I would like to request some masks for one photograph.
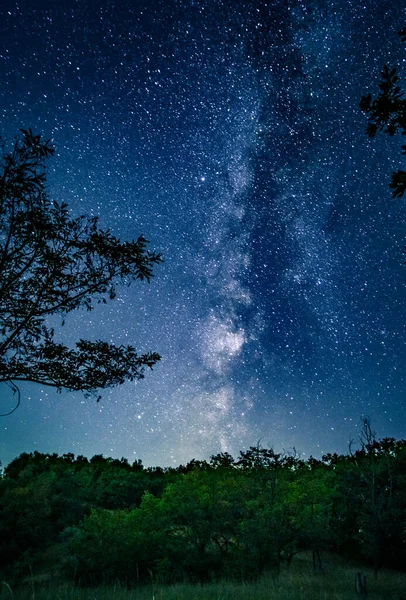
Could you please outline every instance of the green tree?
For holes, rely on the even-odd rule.
[[[95,509],[75,527],[66,528],[63,536],[67,541],[70,550],[72,570],[79,581],[94,584],[113,581],[119,578],[121,582],[137,583],[160,579],[166,580],[169,572],[171,579],[176,578],[176,565],[173,560],[179,543],[170,536],[171,525],[161,500],[145,492],[140,508],[129,510],[115,510]]]
[[[83,582],[94,584],[111,582],[118,577],[124,582],[130,580],[135,565],[136,539],[136,531],[130,525],[130,512],[123,510],[114,511],[99,509],[92,509],[91,513],[78,526],[66,529],[62,537],[67,539],[71,554],[71,564],[78,579]]]
[[[290,504],[294,509],[291,516],[291,524],[297,532],[297,539],[301,548],[311,550],[312,554],[314,572],[322,572],[321,551],[332,545],[334,541],[333,522],[333,503],[336,492],[336,479],[334,471],[322,463],[311,459],[290,484],[289,497]]]
[[[361,108],[368,116],[367,134],[373,138],[379,130],[393,137],[399,131],[402,135],[406,135],[406,101],[399,83],[399,79],[396,68],[391,68],[385,65],[381,75],[383,76],[379,86],[380,91],[377,97],[373,99],[371,94],[362,97],[360,104]],[[402,197],[406,190],[406,171],[399,170],[392,173],[392,179],[390,185],[393,197]],[[399,33],[403,42],[406,42],[406,28]],[[402,145],[402,154],[406,155],[406,145]]]
[[[90,312],[96,303],[106,303],[106,298],[115,299],[117,283],[129,284],[135,280],[150,281],[153,267],[162,261],[160,254],[146,250],[148,242],[143,236],[130,242],[122,242],[109,231],[100,229],[97,217],[90,218],[83,216],[72,218],[66,204],[50,201],[46,191],[45,160],[55,152],[50,143],[29,131],[22,130],[22,137],[17,139],[11,152],[3,151],[0,164],[0,382],[7,383],[19,395],[17,381],[30,381],[55,387],[59,391],[63,388],[89,393],[143,377],[145,367],[151,367],[161,358],[155,351],[139,355],[132,346],[118,346],[101,340],[93,341],[80,339],[72,349],[55,340],[54,329],[46,322],[50,315],[59,315],[63,320],[72,310],[84,308]]]
[[[242,574],[246,577],[256,577],[266,568],[270,568],[275,572],[279,571],[281,561],[285,560],[289,565],[297,549],[297,531],[292,519],[293,508],[289,496],[290,483],[296,472],[304,464],[294,455],[276,453],[272,448],[263,448],[258,445],[240,453],[240,459],[237,464],[248,484],[248,490],[242,504],[242,515],[239,526],[239,561]]]
[[[221,509],[217,483],[212,473],[196,469],[187,474],[182,476],[175,482],[166,488],[161,499],[161,503],[170,524],[169,531],[173,546],[173,553],[177,556],[177,561],[189,577],[201,579],[207,577],[209,571],[218,568],[221,561],[216,547],[214,548],[213,538],[217,534]]]
[[[361,554],[373,564],[376,576],[381,566],[401,563],[405,560],[406,490],[405,470],[406,448],[405,440],[396,441],[392,438],[377,439],[371,428],[370,421],[366,417],[363,421],[363,427],[360,437],[361,449],[351,454],[347,471],[348,475],[345,488],[342,492],[348,503],[351,503],[356,516],[353,538]]]

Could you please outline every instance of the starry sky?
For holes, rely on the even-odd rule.
[[[406,53],[396,32],[405,27],[406,10],[401,0],[113,0],[89,1],[3,0],[0,12],[0,133],[11,141],[22,126],[53,140],[57,152],[48,165],[49,196],[68,203],[73,214],[100,215],[100,223],[124,240],[144,234],[164,257],[151,282],[120,288],[116,300],[91,312],[72,312],[57,335],[68,345],[81,337],[134,345],[141,352],[158,351],[163,359],[142,381],[103,391],[101,402],[33,384],[21,384],[22,404],[14,414],[0,421],[0,458],[4,465],[24,450],[140,458],[147,465],[173,466],[227,451],[233,454],[259,441],[280,451],[294,447],[304,456],[347,451],[349,437],[358,437],[361,416],[369,416],[378,436],[406,437],[405,326],[405,199],[392,200],[388,186],[392,170],[401,168],[400,139],[381,136],[372,141],[365,136],[366,119],[358,107],[361,94],[376,92],[380,72],[385,62],[402,69]],[[6,385],[0,392],[2,412],[12,407],[14,400]]]

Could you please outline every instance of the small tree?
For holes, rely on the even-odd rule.
[[[122,242],[108,231],[99,229],[97,217],[71,217],[67,205],[50,201],[45,188],[45,160],[54,153],[53,147],[31,131],[22,130],[22,137],[17,139],[11,152],[7,153],[4,147],[0,165],[0,382],[5,382],[19,393],[16,381],[29,381],[55,387],[59,391],[63,388],[93,393],[99,388],[105,388],[144,377],[145,367],[151,367],[161,358],[155,351],[139,355],[132,346],[117,346],[100,340],[92,341],[80,339],[73,349],[55,341],[54,330],[46,321],[50,315],[60,315],[62,319],[73,310],[83,307],[89,311],[93,309],[95,303],[106,303],[106,298],[115,299],[117,282],[130,283],[135,280],[150,280],[153,266],[162,261],[160,254],[146,250],[148,241],[142,236],[135,241]]]

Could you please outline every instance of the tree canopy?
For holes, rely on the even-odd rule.
[[[71,348],[55,340],[54,328],[48,325],[49,315],[61,315],[62,321],[70,311],[81,308],[91,311],[95,305],[115,298],[117,283],[129,284],[135,280],[150,280],[154,266],[162,261],[161,254],[147,250],[148,241],[142,235],[135,241],[121,241],[108,230],[100,229],[97,217],[71,217],[67,204],[50,200],[46,188],[45,161],[55,153],[50,141],[42,141],[40,135],[34,135],[31,130],[23,130],[9,153],[3,146],[0,171],[0,382],[7,382],[15,391],[17,381],[31,381],[55,387],[59,392],[62,388],[93,393],[99,389],[142,378],[146,367],[152,367],[161,357],[155,352],[138,354],[132,346],[119,346],[100,340],[92,341],[81,339]]]
[[[360,447],[346,455],[330,454],[305,461],[295,453],[275,453],[272,448],[256,446],[240,452],[236,458],[226,453],[213,456],[209,461],[193,460],[176,468],[144,467],[139,459],[133,462],[96,455],[89,460],[83,456],[31,453],[23,453],[6,467],[0,482],[0,574],[5,581],[18,582],[30,573],[54,573],[59,569],[66,581],[94,585],[119,581],[131,585],[151,582],[172,583],[182,581],[256,580],[265,570],[276,574],[298,554],[312,555],[313,571],[321,576],[333,552],[345,560],[374,567],[377,574],[382,567],[406,569],[406,440],[377,439],[370,428],[369,421],[364,421]],[[328,578],[332,572],[332,563],[328,567]]]

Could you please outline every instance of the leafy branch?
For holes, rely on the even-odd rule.
[[[0,166],[0,382],[31,381],[56,387],[93,393],[98,388],[105,388],[143,377],[145,367],[151,368],[161,358],[154,352],[138,355],[132,346],[117,346],[101,341],[79,340],[74,350],[55,342],[53,329],[46,325],[48,315],[58,314],[63,318],[72,311],[81,308],[91,311],[97,303],[104,303],[115,298],[117,284],[129,284],[137,280],[150,282],[154,267],[162,261],[161,254],[147,250],[148,241],[142,235],[136,240],[122,242],[108,230],[100,230],[97,217],[71,217],[67,204],[49,200],[45,187],[46,180],[45,161],[55,152],[49,141],[43,141],[30,130],[22,130],[22,137],[17,139],[11,152],[3,151]]]

